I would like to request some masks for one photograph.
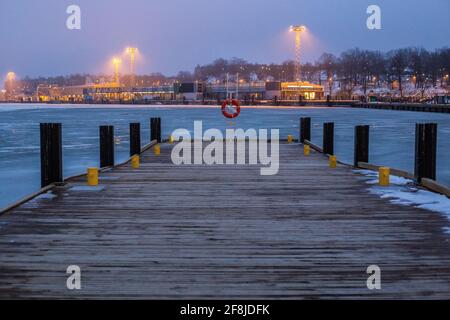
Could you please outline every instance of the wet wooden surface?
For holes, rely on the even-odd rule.
[[[259,166],[195,165],[174,166],[170,159],[171,145],[162,145],[162,154],[158,157],[148,150],[143,157],[141,169],[136,170],[127,165],[102,174],[99,188],[86,188],[84,178],[79,178],[13,210],[0,218],[0,298],[249,298],[273,298],[288,299],[313,298],[450,298],[450,236],[442,229],[450,225],[443,215],[409,206],[395,205],[368,192],[364,177],[343,166],[331,170],[323,156],[313,152],[310,157],[304,157],[299,144],[282,144],[280,148],[280,172],[274,176],[261,176]],[[381,267],[382,290],[371,291],[366,288],[366,267],[374,264]],[[77,264],[81,269],[82,289],[71,291],[66,288],[66,267]]]

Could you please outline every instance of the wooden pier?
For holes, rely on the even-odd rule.
[[[384,102],[380,103],[363,103],[357,102],[359,103],[353,103],[350,105],[354,108],[377,109],[387,110],[406,111],[422,112],[445,113],[450,113],[450,105],[442,104],[406,103],[388,103]]]
[[[0,217],[0,298],[96,298],[144,298],[159,299],[182,298],[261,298],[265,299],[334,298],[401,298],[450,299],[450,235],[443,231],[450,224],[441,214],[408,206],[397,205],[368,192],[365,177],[342,165],[332,169],[323,155],[312,151],[310,156],[304,156],[302,146],[296,143],[280,145],[280,172],[274,176],[261,176],[258,165],[173,165],[170,159],[172,145],[162,143],[160,156],[154,155],[151,149],[141,154],[141,168],[135,169],[128,163],[101,173],[99,187],[86,187],[86,176],[77,177],[14,209]],[[369,290],[366,285],[368,265],[378,265],[381,269],[381,290]],[[66,268],[74,264],[81,268],[81,290],[68,290]]]

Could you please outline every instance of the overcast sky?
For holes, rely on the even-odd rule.
[[[294,57],[294,37],[287,31],[290,24],[303,24],[309,27],[303,42],[303,58],[307,61],[314,61],[325,51],[337,54],[346,49],[355,47],[385,50],[407,46],[421,46],[431,49],[450,45],[450,0],[246,0],[55,0],[0,0],[0,76],[11,70],[20,76],[63,75],[73,73],[85,73],[111,72],[109,60],[115,55],[121,55],[125,46],[132,45],[138,47],[141,53],[137,67],[137,74],[161,72],[171,76],[181,70],[192,71],[195,65],[208,63],[219,57],[240,57],[252,62],[279,63]],[[369,4],[378,4],[382,10],[382,31],[369,31],[366,26],[366,10]],[[66,25],[66,8],[72,4],[80,5],[82,11],[81,30],[67,30]]]

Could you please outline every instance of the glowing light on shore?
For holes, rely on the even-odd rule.
[[[296,37],[295,38],[295,80],[299,82],[301,81],[301,34],[306,31],[306,27],[302,25],[292,25],[289,30],[292,32],[295,32]]]
[[[114,58],[113,58],[112,62],[114,66],[114,81],[116,84],[120,84],[119,71],[120,64],[122,63],[121,59],[116,57]]]
[[[132,87],[133,86],[135,85],[135,57],[138,51],[138,48],[132,47],[127,47],[125,51],[130,57],[130,73],[131,79],[130,83]]]
[[[10,81],[14,81],[16,77],[16,74],[13,72],[8,72],[7,75],[7,80]]]

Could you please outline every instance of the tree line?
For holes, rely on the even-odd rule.
[[[356,48],[343,52],[339,57],[329,53],[324,53],[316,62],[303,64],[301,68],[302,79],[320,84],[324,81],[339,81],[344,89],[351,91],[355,86],[360,85],[366,92],[368,83],[373,82],[379,83],[383,81],[390,83],[397,80],[401,93],[405,77],[413,77],[416,88],[423,88],[427,85],[435,87],[444,83],[449,84],[450,62],[450,48],[443,48],[430,51],[423,48],[406,48],[394,50],[387,52],[364,50]],[[250,81],[254,79],[264,80],[271,79],[285,81],[293,81],[295,73],[295,62],[287,61],[281,64],[252,64],[242,59],[234,58],[229,60],[219,59],[210,64],[203,66],[197,66],[192,74],[182,73],[183,77],[198,80],[207,80],[212,77],[223,80],[225,73],[234,74],[239,73],[240,78]]]
[[[416,88],[449,84],[450,62],[450,49],[446,47],[430,51],[423,48],[412,47],[383,52],[356,48],[345,51],[338,56],[325,52],[315,63],[306,63],[301,66],[302,79],[308,81],[321,84],[324,82],[339,81],[341,85],[341,90],[351,92],[355,86],[362,86],[365,93],[369,83],[391,83],[396,80],[402,96],[405,77],[413,78]],[[238,58],[226,59],[220,58],[209,64],[196,66],[193,72],[181,71],[175,76],[166,76],[160,73],[136,76],[136,84],[140,86],[147,86],[167,84],[175,82],[210,81],[224,82],[227,74],[234,75],[239,74],[239,78],[249,82],[258,80],[293,81],[295,74],[295,61],[287,61],[280,64],[265,64],[251,63],[243,59]],[[49,84],[63,86],[86,84],[86,79],[90,79],[91,83],[99,83],[103,81],[108,81],[111,76],[99,75],[78,74],[64,77],[36,78],[28,78],[22,79],[23,87],[34,91],[38,84]],[[125,84],[129,82],[129,75],[124,75],[121,80]]]

